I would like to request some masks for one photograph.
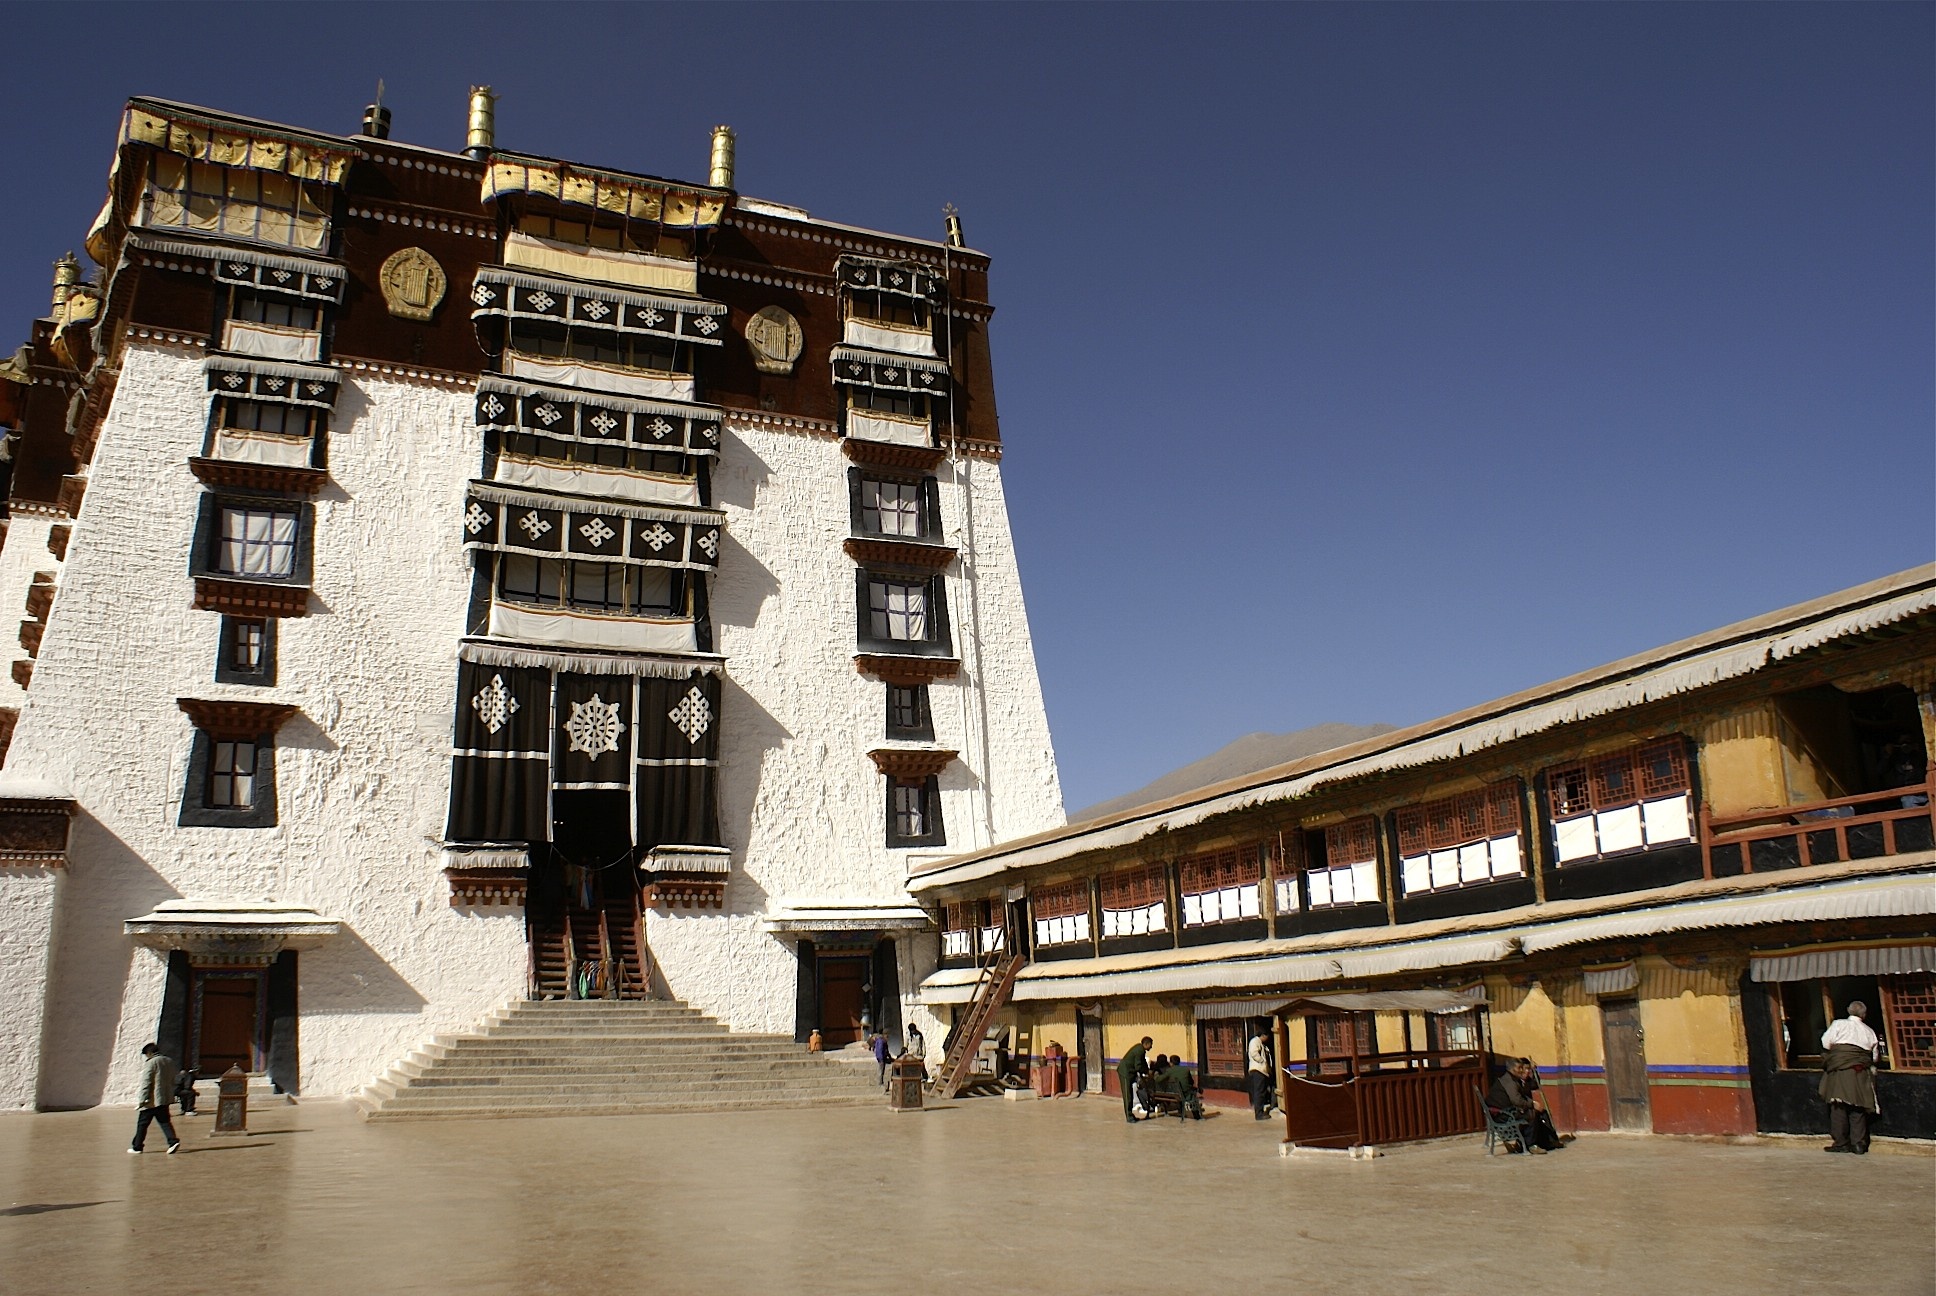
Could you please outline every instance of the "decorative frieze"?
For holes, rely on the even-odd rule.
[[[952,657],[922,657],[864,653],[856,655],[854,659],[857,670],[862,674],[871,676],[886,683],[909,686],[928,683],[937,678],[952,678],[959,672],[960,660]]]
[[[216,738],[228,740],[246,740],[275,731],[297,708],[292,704],[245,701],[178,698],[178,706],[196,726]]]
[[[64,798],[0,797],[0,866],[66,867],[69,832],[75,801]],[[5,739],[10,742],[15,711],[5,719]]]
[[[322,469],[199,457],[191,457],[188,465],[197,478],[211,485],[257,490],[270,490],[312,495],[320,491],[327,479],[328,473]]]
[[[928,748],[879,748],[867,753],[880,773],[891,778],[906,780],[918,780],[938,774],[959,756],[955,750]]]
[[[303,586],[258,583],[198,575],[195,579],[194,608],[200,610],[247,616],[301,617],[307,615],[309,590]]]
[[[870,537],[866,538],[849,538],[843,542],[844,551],[854,559],[871,567],[878,566],[913,568],[924,570],[940,570],[954,560],[958,551],[951,546]]]

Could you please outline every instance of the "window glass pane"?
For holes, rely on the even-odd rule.
[[[910,642],[925,641],[928,637],[925,585],[886,581],[869,581],[871,634],[874,638]]]
[[[217,554],[217,569],[225,573],[270,578],[285,578],[292,574],[298,516],[290,512],[225,508],[222,512],[220,541]]]

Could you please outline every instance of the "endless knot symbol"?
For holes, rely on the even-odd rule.
[[[472,706],[490,733],[496,734],[520,708],[520,704],[510,695],[501,675],[494,675],[492,681],[472,699]]]
[[[715,529],[702,534],[695,543],[709,558],[716,558],[718,545],[718,533]]]
[[[264,387],[273,392],[280,392],[286,384],[286,380],[279,377],[271,377],[265,379],[263,383]]]
[[[899,381],[900,375],[900,371],[896,368],[891,367],[882,370],[882,375],[885,380],[891,382]]]
[[[325,384],[318,382],[312,382],[307,385],[309,395],[314,396],[321,395],[325,388]]]
[[[586,316],[595,320],[601,320],[611,313],[611,308],[602,301],[592,300],[582,305],[581,312]]]
[[[473,536],[483,529],[490,521],[490,515],[477,501],[472,501],[465,515],[464,520],[467,529]]]
[[[640,540],[652,548],[655,553],[674,541],[677,537],[661,523],[655,523],[650,531],[642,530],[639,535]]]
[[[278,269],[271,272],[272,276],[279,282],[286,282],[290,277],[290,271]]]
[[[244,379],[242,375],[234,373],[224,374],[224,381],[227,386],[232,389],[240,387],[243,383]]]
[[[248,267],[244,264],[238,263],[230,263],[229,267],[230,275],[239,277],[247,274]]]
[[[608,413],[601,411],[590,420],[590,425],[602,435],[609,435],[617,425],[617,420]]]
[[[709,703],[700,688],[695,685],[681,701],[668,715],[676,728],[687,736],[690,744],[696,744],[709,729],[712,716]]]
[[[702,316],[694,321],[692,327],[704,336],[709,336],[718,330],[719,325],[709,316]]]
[[[635,321],[648,328],[656,326],[663,321],[664,316],[655,310],[648,308],[640,310],[635,310]]]
[[[655,418],[653,422],[647,425],[647,429],[653,433],[656,438],[663,438],[675,429],[663,417]]]
[[[606,703],[596,693],[585,703],[573,703],[572,715],[562,727],[570,738],[570,749],[594,757],[617,750],[619,737],[626,727],[618,717],[620,708],[616,702]]]
[[[550,523],[541,518],[537,510],[532,510],[518,520],[520,527],[526,531],[533,542],[537,541],[552,528]]]
[[[504,412],[507,407],[494,395],[488,395],[480,407],[487,417],[495,418]]]
[[[553,405],[548,402],[537,407],[532,413],[548,428],[563,417],[562,413]]]
[[[549,294],[541,290],[530,295],[527,300],[532,307],[541,312],[549,311],[557,301]]]
[[[475,287],[470,298],[479,306],[484,306],[495,300],[495,292],[481,284]]]
[[[898,287],[903,284],[905,277],[902,272],[896,271],[890,277],[892,284]]]
[[[584,536],[595,549],[601,547],[603,542],[616,534],[601,518],[595,517],[579,528],[580,534]]]

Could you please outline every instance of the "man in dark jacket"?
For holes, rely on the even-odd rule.
[[[1832,1144],[1824,1150],[1833,1153],[1867,1154],[1869,1146],[1869,1116],[1878,1112],[1873,1069],[1879,1038],[1866,1022],[1866,1004],[1855,1000],[1847,1006],[1847,1016],[1831,1024],[1823,1036],[1824,1072],[1818,1091],[1829,1107]]]
[[[171,1121],[168,1108],[173,1098],[177,1077],[177,1069],[174,1061],[161,1053],[156,1043],[143,1045],[144,1066],[137,1095],[138,1109],[137,1126],[129,1152],[136,1155],[142,1153],[150,1122],[158,1122],[166,1138],[170,1155],[178,1152],[182,1146]]]
[[[1543,1155],[1548,1149],[1549,1140],[1540,1128],[1539,1113],[1525,1079],[1532,1069],[1529,1059],[1514,1059],[1494,1082],[1486,1097],[1486,1105],[1495,1111],[1511,1114],[1517,1122],[1520,1135],[1518,1150]],[[1558,1139],[1551,1138],[1550,1146],[1559,1146]]]
[[[1137,1119],[1133,1111],[1136,1081],[1149,1070],[1148,1051],[1153,1042],[1152,1037],[1146,1036],[1125,1053],[1118,1064],[1117,1071],[1126,1121],[1134,1124]]]

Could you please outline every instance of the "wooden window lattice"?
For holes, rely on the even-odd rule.
[[[1401,856],[1413,856],[1436,850],[1445,850],[1480,841],[1518,834],[1521,823],[1517,782],[1509,780],[1467,793],[1398,810],[1394,816]]]
[[[1376,859],[1376,822],[1372,817],[1367,816],[1325,828],[1327,864],[1331,866],[1372,861]]]
[[[1244,1022],[1238,1019],[1208,1020],[1203,1023],[1204,1039],[1204,1074],[1224,1077],[1243,1077],[1247,1070],[1246,1042],[1244,1036]]]
[[[1644,746],[1639,752],[1637,760],[1641,796],[1650,799],[1688,791],[1690,787],[1684,746],[1677,738]]]
[[[1181,892],[1186,895],[1203,894],[1228,888],[1258,884],[1261,874],[1257,865],[1258,853],[1255,845],[1187,858],[1179,863],[1179,883]]]
[[[1592,811],[1603,811],[1692,790],[1684,744],[1676,737],[1584,762],[1557,767],[1547,772],[1548,796],[1552,816],[1565,819]]]
[[[1168,898],[1167,878],[1163,866],[1155,865],[1103,876],[1099,882],[1101,907],[1106,910],[1134,910],[1165,902]]]
[[[1037,919],[1048,919],[1086,915],[1089,911],[1089,885],[1086,879],[1078,879],[1067,883],[1041,888],[1030,893],[1031,914]]]
[[[1894,1070],[1925,1072],[1936,1071],[1936,975],[1925,973],[1881,978],[1881,989],[1889,1043],[1889,1062]]]

